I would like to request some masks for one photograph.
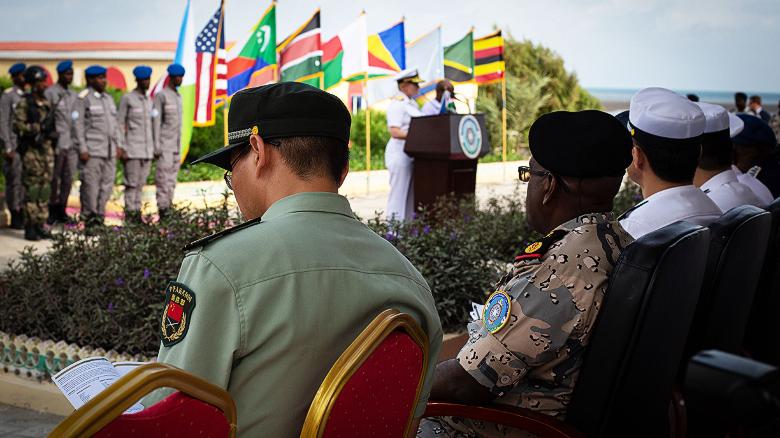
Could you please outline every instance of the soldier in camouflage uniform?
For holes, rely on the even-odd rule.
[[[30,66],[25,72],[25,81],[32,88],[16,105],[13,120],[13,128],[19,140],[18,147],[22,162],[22,183],[25,191],[24,200],[25,239],[34,241],[51,236],[44,230],[43,226],[48,216],[48,205],[52,172],[54,164],[53,142],[57,138],[51,106],[44,96],[47,74],[40,66]]]
[[[529,409],[562,419],[574,388],[592,328],[598,316],[611,273],[621,253],[632,239],[612,216],[612,202],[620,187],[625,168],[631,163],[631,139],[623,125],[607,114],[596,110],[575,113],[559,112],[544,115],[532,125],[529,137],[532,159],[529,167],[520,167],[520,179],[529,183],[526,203],[529,225],[547,236],[528,246],[516,257],[513,270],[498,281],[486,304],[481,318],[468,324],[469,338],[456,357],[437,366],[430,400],[475,404],[496,403]],[[527,432],[495,424],[461,418],[446,417],[423,419],[417,437],[501,437],[530,436]]]

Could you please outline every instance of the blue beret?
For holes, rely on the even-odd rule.
[[[56,69],[57,73],[62,73],[68,70],[71,70],[73,64],[72,60],[64,60],[57,64]]]
[[[133,74],[135,78],[143,80],[144,79],[149,79],[151,75],[152,71],[152,68],[148,66],[141,65],[136,67],[133,70]]]
[[[185,68],[181,65],[179,64],[172,64],[168,66],[167,71],[170,76],[184,76],[185,72]]]
[[[23,63],[16,63],[11,66],[8,71],[10,75],[15,75],[24,72],[26,69],[26,65]]]
[[[777,144],[777,140],[772,129],[766,122],[759,118],[748,114],[741,113],[736,115],[744,121],[744,128],[741,133],[736,136],[732,140],[735,145],[759,146],[765,145],[773,147]]]
[[[86,68],[85,73],[86,76],[94,76],[105,75],[107,71],[105,67],[98,65],[93,65]]]

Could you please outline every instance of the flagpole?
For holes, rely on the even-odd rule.
[[[370,195],[370,184],[371,162],[371,151],[370,128],[370,114],[367,96],[367,87],[368,71],[366,71],[364,76],[363,87],[363,98],[365,106],[365,134],[366,138],[365,142],[366,154],[366,193]]]
[[[229,103],[227,99],[228,98],[226,98],[223,104],[223,144],[226,145],[228,144],[228,119]]]
[[[507,130],[506,89],[506,72],[504,71],[502,75],[502,142],[502,151],[503,173],[503,178],[506,182],[506,173],[507,151]]]

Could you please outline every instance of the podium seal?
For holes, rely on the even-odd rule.
[[[458,138],[461,149],[465,156],[471,159],[476,159],[481,151],[482,143],[482,132],[477,119],[472,115],[465,115],[460,119],[458,130]]]

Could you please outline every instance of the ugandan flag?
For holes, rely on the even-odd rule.
[[[505,64],[503,55],[504,51],[504,41],[500,30],[489,35],[474,40],[474,69],[475,81],[479,84],[488,84],[500,81],[504,76],[505,68]]]
[[[451,45],[444,48],[444,73],[446,78],[453,82],[466,82],[471,81],[474,77],[474,64],[475,66],[473,31],[469,31],[462,39]]]
[[[322,89],[322,51],[320,35],[320,13],[318,9],[308,20],[282,42],[278,47],[281,81],[292,81],[303,82]]]

